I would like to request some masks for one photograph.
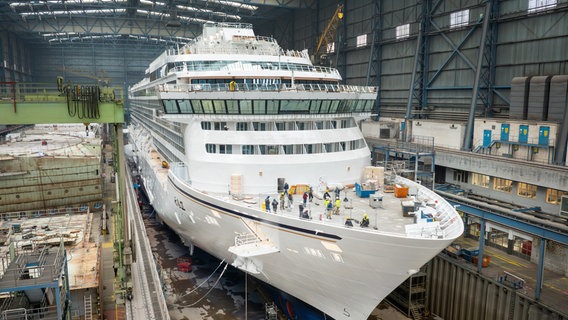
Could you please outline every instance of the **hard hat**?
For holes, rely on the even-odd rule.
[[[369,216],[365,213],[364,216],[366,218]]]

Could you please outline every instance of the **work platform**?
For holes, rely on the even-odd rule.
[[[1,304],[2,316],[11,319],[27,319],[31,318],[52,319],[62,319],[68,316],[70,308],[69,300],[70,296],[67,272],[67,258],[63,243],[58,247],[43,246],[30,251],[15,250],[2,257],[0,284]]]
[[[0,82],[0,112],[2,116],[0,124],[11,125],[40,123],[47,124],[80,123],[124,123],[123,89],[119,87],[114,87],[90,85],[79,85],[65,84],[60,86],[56,83],[32,83]]]

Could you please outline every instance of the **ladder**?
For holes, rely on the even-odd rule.
[[[85,316],[85,320],[92,320],[92,306],[91,295],[87,295],[89,296],[84,296],[84,300]]]

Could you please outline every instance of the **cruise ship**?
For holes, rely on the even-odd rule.
[[[370,117],[376,100],[377,88],[340,84],[342,77],[336,69],[312,65],[307,51],[283,50],[274,39],[255,35],[252,25],[237,23],[206,23],[200,36],[183,46],[165,51],[150,64],[144,79],[130,88],[130,140],[140,181],[160,219],[175,231],[191,250],[195,246],[263,281],[306,302],[333,319],[366,319],[383,298],[460,235],[464,229],[462,220],[454,208],[438,195],[418,183],[401,177],[392,168],[372,167],[370,150],[359,128],[360,122]],[[330,211],[324,203],[329,201],[338,206]],[[304,193],[312,195],[304,201]],[[359,222],[368,219],[368,226]]]

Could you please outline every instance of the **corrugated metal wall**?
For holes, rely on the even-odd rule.
[[[493,89],[493,102],[494,112],[507,115],[510,99],[511,83],[514,77],[548,76],[568,74],[568,59],[564,49],[568,47],[568,19],[565,18],[568,0],[560,0],[553,9],[533,13],[528,10],[528,1],[498,1],[497,36],[493,54],[495,67]],[[455,1],[439,1],[432,4],[429,24],[427,55],[428,72],[426,81],[428,106],[444,118],[453,119],[452,115],[468,112],[472,99],[472,89],[481,37],[481,23],[485,2],[470,0]],[[431,2],[401,0],[381,2],[380,18],[382,22],[380,50],[382,50],[381,72],[381,109],[393,110],[389,115],[403,115],[408,97],[423,3]],[[373,30],[372,19],[376,2],[369,0],[347,3],[344,17],[346,40],[339,54],[346,54],[346,83],[363,84],[369,68],[370,44]],[[320,12],[316,13],[309,10],[297,11],[295,18],[295,48],[302,48],[306,46],[313,50],[317,37],[325,27],[335,9],[337,1],[319,1]],[[469,10],[469,25],[459,28],[450,28],[450,15],[460,10]],[[409,23],[410,33],[408,38],[396,39],[396,27]],[[367,34],[369,44],[359,48],[355,47],[357,35]],[[317,25],[309,24],[317,15]]]
[[[541,304],[525,296],[519,291],[501,284],[496,280],[488,278],[438,256],[429,263],[427,272],[429,279],[427,305],[430,311],[444,319],[461,320],[497,319],[510,320],[543,320],[547,319],[566,320],[564,316],[548,309]]]

